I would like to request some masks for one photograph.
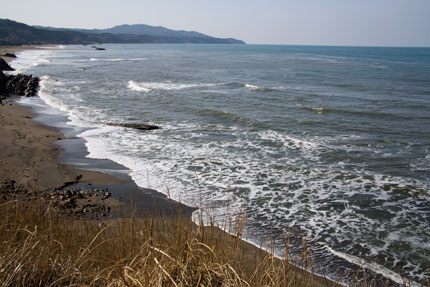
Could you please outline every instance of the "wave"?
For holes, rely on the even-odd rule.
[[[188,89],[198,87],[206,87],[213,86],[216,84],[196,83],[176,83],[168,81],[164,82],[138,82],[130,80],[127,87],[131,90],[136,91],[148,93],[152,91],[159,90],[177,90]]]
[[[16,70],[10,73],[15,74],[23,73],[29,69],[43,65],[50,62],[47,58],[53,53],[48,50],[26,50],[17,53],[17,57],[9,64]]]
[[[146,58],[91,58],[88,60],[92,62],[97,61],[110,62],[127,61],[142,61],[148,59]]]
[[[235,114],[235,113],[225,111],[210,109],[204,109],[197,111],[197,114],[204,116],[215,118],[225,121],[237,122],[250,126],[258,128],[264,128],[263,124],[255,120]]]
[[[219,84],[229,87],[236,88],[245,88],[252,91],[267,92],[275,91],[277,89],[275,88],[268,88],[260,86],[247,83],[232,82],[232,83],[223,84]]]
[[[400,276],[399,274],[376,263],[372,262],[368,262],[361,258],[348,254],[342,252],[336,251],[326,245],[326,249],[332,254],[358,266],[366,268],[391,280],[403,286],[405,283],[405,279]],[[423,286],[415,281],[408,280],[407,286],[411,286],[416,287]]]
[[[72,125],[80,127],[94,127],[94,120],[98,118],[98,110],[93,108],[91,109],[83,104],[84,100],[80,96],[80,86],[68,86],[63,82],[50,76],[45,75],[40,78],[38,97],[47,105],[64,113],[65,113]]]
[[[404,116],[396,114],[380,112],[362,111],[345,110],[341,109],[334,109],[319,107],[304,107],[304,109],[311,112],[315,112],[321,114],[327,113],[342,114],[361,116],[376,118],[388,118],[386,117],[398,119],[405,118]]]
[[[321,114],[326,111],[326,109],[319,107],[308,107],[310,108],[305,108],[306,110],[319,113]]]
[[[70,109],[65,105],[57,98],[54,96],[55,92],[51,87],[57,82],[57,80],[49,76],[44,75],[40,79],[39,88],[39,92],[38,94],[41,99],[48,105],[57,109],[63,112],[69,113]]]
[[[216,86],[220,87],[221,86],[233,88],[238,89],[246,89],[251,91],[264,92],[268,92],[275,91],[277,88],[268,88],[250,84],[246,83],[238,83],[236,82],[228,83],[175,83],[170,81],[162,82],[138,82],[131,80],[128,83],[128,88],[135,91],[139,91],[148,92],[156,90],[179,90],[200,87],[212,87]]]

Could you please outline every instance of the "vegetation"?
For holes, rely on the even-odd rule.
[[[245,243],[236,236],[227,235],[214,227],[204,227],[198,226],[180,216],[173,218],[167,218],[154,215],[148,218],[139,218],[135,216],[107,221],[76,220],[44,209],[40,203],[22,203],[14,201],[0,203],[0,286],[234,286],[313,286],[313,276],[303,272],[299,269],[264,252],[250,252],[245,249]],[[302,264],[308,264],[305,256],[297,261]],[[240,233],[241,223],[236,230]]]
[[[0,286],[110,286],[114,287],[127,286],[263,286],[341,286],[336,283],[316,277],[311,273],[305,272],[296,266],[313,270],[312,262],[308,258],[308,250],[305,243],[301,257],[292,258],[288,253],[288,237],[286,243],[285,261],[246,243],[240,239],[242,231],[242,220],[230,221],[226,222],[230,230],[236,230],[236,236],[229,235],[212,226],[206,227],[198,226],[182,216],[170,217],[152,216],[139,218],[134,215],[130,217],[103,221],[78,219],[54,212],[43,206],[41,200],[24,201],[14,200],[0,201]],[[374,280],[358,279],[360,270],[348,286],[380,286],[381,282],[376,285]],[[381,286],[392,286],[387,282]]]

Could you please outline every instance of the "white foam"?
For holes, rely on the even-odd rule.
[[[261,87],[254,85],[249,84],[245,84],[244,86],[249,89],[252,90],[257,90],[261,89]]]
[[[129,81],[127,87],[132,90],[134,91],[138,91],[138,92],[142,91],[147,93],[151,91],[152,90],[148,87],[143,86],[145,85],[139,84],[133,81]]]
[[[320,114],[322,114],[325,110],[324,108],[320,107],[313,107],[309,108],[310,111],[314,111]]]
[[[71,111],[70,108],[63,104],[61,100],[54,96],[56,92],[52,90],[51,87],[57,80],[49,76],[45,75],[40,78],[39,88],[39,92],[38,94],[41,99],[47,104],[63,112],[69,113]]]
[[[99,112],[95,109],[90,110],[86,107],[81,105],[83,101],[79,95],[80,86],[74,86],[67,88],[64,83],[50,76],[44,75],[40,79],[38,96],[48,105],[67,114],[70,121],[69,124],[79,127],[93,127],[95,126],[93,122]]]
[[[420,287],[422,285],[414,281],[406,279],[403,279],[400,275],[393,271],[388,269],[383,266],[373,262],[369,262],[361,258],[348,254],[342,252],[336,251],[326,245],[326,249],[335,255],[348,261],[349,262],[368,269],[373,271],[378,274],[382,275],[403,286],[404,285],[415,287]]]
[[[168,81],[164,82],[138,82],[130,80],[127,87],[132,90],[137,91],[142,91],[147,93],[152,91],[159,90],[177,90],[188,89],[198,87],[205,87],[214,86],[214,84],[198,83],[176,83]]]
[[[18,74],[23,73],[28,70],[34,67],[40,66],[44,64],[49,63],[48,57],[52,55],[52,52],[49,50],[25,50],[17,53],[17,58],[10,62],[10,65],[16,70],[10,73],[13,74]]]
[[[111,62],[128,61],[143,61],[147,59],[145,58],[90,58],[89,61],[94,62],[98,61],[105,62]],[[80,60],[83,61],[87,61],[85,60]]]
[[[292,148],[311,151],[315,151],[322,148],[321,143],[309,141],[310,140],[300,139],[292,136],[286,135],[287,134],[271,130],[266,130],[262,132],[260,132],[260,137],[264,140],[270,140],[270,141],[282,143],[284,147],[288,148]]]

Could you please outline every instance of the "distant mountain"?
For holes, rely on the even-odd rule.
[[[198,38],[215,38],[198,32],[193,31],[173,30],[160,26],[152,26],[144,24],[137,24],[131,25],[125,24],[123,25],[115,26],[111,28],[105,29],[80,29],[60,28],[37,26],[33,26],[36,28],[53,30],[62,31],[77,31],[87,33],[95,33],[100,34],[105,33],[118,34],[141,35],[147,35],[161,37],[175,37]],[[234,40],[233,38],[228,40]]]
[[[188,43],[211,44],[244,44],[243,41],[230,38],[217,38],[196,32],[180,31],[171,30],[163,27],[156,27],[142,24],[134,25],[122,25],[107,29],[71,29],[47,27],[36,26],[34,27],[7,19],[0,19],[0,45],[19,45],[42,44],[81,44],[104,43]]]
[[[205,38],[213,38],[213,37],[200,33],[193,31],[173,30],[160,26],[153,26],[142,24],[129,25],[125,24],[125,25],[116,26],[108,29],[98,30],[92,30],[104,33],[124,34],[143,35],[159,36],[168,37],[187,37],[192,38],[190,37]]]

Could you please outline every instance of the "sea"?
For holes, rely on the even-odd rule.
[[[75,135],[84,141],[89,158],[107,159],[122,165],[138,186],[154,189],[190,206],[199,208],[193,220],[203,219],[203,223],[216,224],[232,232],[231,226],[243,220],[242,238],[265,249],[272,244],[275,255],[283,256],[288,244],[290,261],[299,256],[306,244],[316,272],[345,283],[361,269],[370,270],[367,274],[410,286],[417,286],[430,280],[430,48],[292,46],[274,45],[103,44],[104,51],[98,51],[89,46],[62,46],[19,52],[16,60],[11,63],[18,73],[32,74],[41,77],[39,97],[20,99],[21,103],[32,107],[42,113],[64,115],[64,125],[76,131]],[[110,125],[120,123],[150,124],[159,126],[160,130],[144,131]]]

